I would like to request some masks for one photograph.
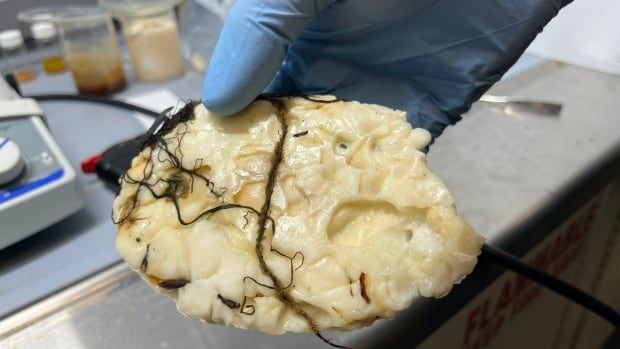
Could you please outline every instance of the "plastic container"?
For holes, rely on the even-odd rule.
[[[3,74],[12,73],[18,83],[22,83],[30,81],[34,79],[36,75],[34,67],[29,54],[24,45],[23,38],[20,31],[16,29],[13,29],[0,32],[0,49],[2,53],[2,57],[0,69]]]
[[[182,39],[182,45],[185,57],[195,72],[200,74],[204,74],[208,66],[218,38],[222,29],[224,20],[228,12],[229,8],[234,2],[233,0],[188,0],[180,7],[179,16],[179,29]]]
[[[102,6],[110,11],[121,22],[127,47],[131,58],[133,70],[137,79],[144,82],[163,82],[181,76],[184,71],[184,62],[180,44],[177,24],[174,12],[174,6],[181,2],[178,0],[99,0]]]
[[[114,93],[126,87],[126,81],[118,45],[109,13],[95,7],[75,7],[64,11],[56,15],[54,19],[60,33],[66,59],[77,87],[81,93],[103,95]]]
[[[17,14],[18,21],[20,30],[27,39],[32,37],[31,29],[33,24],[40,22],[50,22],[54,19],[54,15],[59,9],[55,7],[37,7],[35,8],[30,8],[22,11]]]
[[[54,74],[62,72],[66,70],[66,67],[63,55],[62,48],[60,44],[55,25],[50,22],[39,22],[32,25],[31,30],[31,34],[35,41],[37,50],[41,58],[41,63],[45,72],[49,74]]]

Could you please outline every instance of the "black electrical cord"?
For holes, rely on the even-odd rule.
[[[504,267],[520,274],[565,297],[570,299],[595,313],[608,321],[615,327],[620,326],[620,314],[607,305],[594,297],[542,270],[531,266],[524,262],[519,258],[507,252],[484,243],[482,250],[481,258],[486,258]]]
[[[481,258],[485,258],[499,265],[522,275],[563,296],[585,307],[608,321],[615,327],[620,326],[620,315],[610,307],[594,297],[567,283],[550,274],[529,265],[516,256],[487,244],[483,244]],[[161,113],[156,112],[128,103],[103,97],[72,94],[47,94],[43,95],[33,95],[25,97],[41,101],[61,101],[65,100],[87,102],[109,105],[138,112],[155,118],[159,117]]]
[[[156,118],[158,117],[160,113],[132,104],[118,100],[108,98],[88,95],[70,94],[44,94],[40,95],[36,95],[24,96],[24,98],[31,98],[40,101],[75,101],[86,102],[109,105],[137,112]]]

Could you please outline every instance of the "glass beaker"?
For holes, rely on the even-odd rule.
[[[32,26],[37,23],[44,22],[53,22],[55,17],[60,13],[72,8],[76,5],[54,5],[52,6],[38,7],[25,9],[17,14],[18,21],[20,30],[26,39],[33,38],[31,31]]]
[[[101,6],[111,11],[115,18],[120,19],[135,76],[142,82],[161,82],[178,77],[184,73],[184,63],[181,50],[177,24],[174,12],[174,7],[181,0],[100,0]]]
[[[37,50],[40,54],[42,67],[45,72],[49,74],[55,74],[63,72],[66,70],[66,66],[63,53],[58,38],[56,27],[51,22],[37,22],[32,25],[31,29],[31,33],[35,41]]]
[[[117,41],[109,13],[95,7],[75,7],[58,14],[54,19],[60,32],[66,59],[78,90],[82,93],[104,95],[119,91],[126,86],[126,82]]]

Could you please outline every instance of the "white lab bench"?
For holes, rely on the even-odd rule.
[[[620,77],[547,61],[514,75],[491,89],[494,94],[516,95],[562,102],[564,107],[560,118],[528,114],[506,115],[500,109],[476,104],[457,126],[448,128],[430,149],[428,159],[431,169],[445,181],[455,197],[460,212],[490,243],[499,245],[518,255],[530,255],[547,243],[584,210],[591,209],[593,200],[601,207],[597,233],[607,239],[602,244],[579,242],[588,249],[573,266],[569,265],[561,276],[586,288],[600,288],[601,278],[573,278],[580,271],[605,267],[619,252],[617,234],[611,223],[620,216]],[[316,348],[323,344],[311,335],[293,334],[273,336],[189,320],[177,313],[171,300],[153,291],[122,264],[114,246],[114,228],[109,216],[113,194],[93,177],[80,175],[87,197],[87,207],[68,219],[2,252],[0,260],[0,328],[0,348],[218,348]],[[329,333],[334,342],[360,348],[391,347],[450,347],[452,342],[464,344],[463,333],[472,332],[465,317],[488,295],[493,295],[495,285],[512,275],[483,260],[471,276],[441,300],[420,299],[393,320],[381,320],[368,328],[348,333]],[[136,135],[142,129],[129,112],[96,105],[68,102],[43,102],[42,106],[48,118],[52,132],[74,166],[78,169],[80,161],[114,143]],[[543,336],[537,343],[560,343],[566,332],[587,331],[588,321],[566,320],[569,313],[586,316],[558,296],[543,290],[512,327],[533,317],[551,325],[541,335],[530,329],[527,335],[514,335],[510,325],[505,325],[477,347],[531,346],[533,335]],[[46,78],[24,86],[24,93],[67,92],[71,87],[70,76],[66,75]],[[181,98],[199,98],[202,91],[202,76],[194,75],[165,85]],[[154,88],[141,84],[123,92],[124,96]],[[611,293],[606,300],[619,305],[619,296]],[[552,310],[536,313],[535,307],[547,308]],[[600,324],[601,332],[608,333],[610,329]]]

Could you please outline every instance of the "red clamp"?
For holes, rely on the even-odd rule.
[[[96,172],[96,166],[98,162],[102,159],[102,155],[95,155],[83,161],[82,160],[81,167],[82,171],[87,174],[92,174]]]

